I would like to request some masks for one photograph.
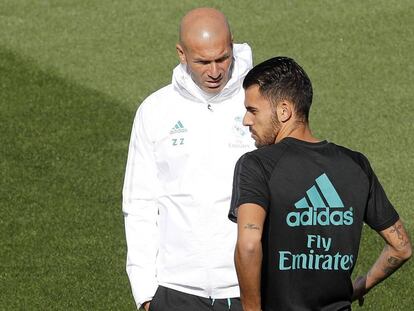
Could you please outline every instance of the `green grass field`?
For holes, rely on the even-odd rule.
[[[236,42],[247,42],[253,47],[256,63],[276,55],[286,55],[295,58],[309,74],[313,82],[315,95],[310,124],[318,136],[363,152],[368,156],[391,200],[398,209],[410,232],[414,230],[413,216],[414,128],[414,66],[412,60],[414,49],[414,1],[350,1],[155,1],[63,0],[57,1],[1,0],[0,5],[0,128],[1,134],[0,169],[0,310],[135,310],[124,267],[126,254],[121,207],[121,192],[130,130],[136,107],[149,93],[168,83],[177,60],[175,48],[179,20],[186,11],[194,7],[207,5],[219,8],[228,16]],[[414,301],[413,263],[409,263],[368,295],[363,309],[354,304],[355,310],[412,310]],[[365,229],[355,274],[366,272],[383,246],[382,240],[370,230]]]

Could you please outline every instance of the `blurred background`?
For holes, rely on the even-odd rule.
[[[235,42],[248,42],[253,50],[255,64],[273,56],[282,55],[293,57],[309,73],[315,92],[310,122],[316,136],[363,152],[370,160],[390,199],[396,207],[410,232],[414,230],[413,215],[414,119],[414,2],[410,0],[346,1],[333,0],[297,1],[231,1],[43,0],[0,0],[0,310],[136,310],[125,271],[126,250],[121,203],[121,193],[130,132],[135,111],[145,97],[171,81],[172,70],[178,62],[175,49],[180,18],[189,10],[199,6],[211,6],[221,10],[228,16]],[[355,310],[412,310],[414,301],[413,263],[409,263],[368,294],[363,309],[354,304]],[[375,232],[365,227],[355,275],[366,272],[382,249],[383,242]]]

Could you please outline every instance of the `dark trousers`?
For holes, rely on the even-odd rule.
[[[151,302],[149,311],[242,311],[241,303],[239,298],[217,299],[206,298],[184,293],[161,286],[159,286]]]

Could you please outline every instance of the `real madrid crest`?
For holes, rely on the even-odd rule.
[[[243,118],[239,116],[236,116],[234,119],[233,128],[233,132],[239,137],[243,137],[247,135],[248,133],[248,129],[242,123]]]

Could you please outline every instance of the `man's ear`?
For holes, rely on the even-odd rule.
[[[177,43],[176,46],[177,53],[180,61],[182,64],[186,64],[187,63],[185,54],[184,49],[180,43]]]
[[[278,120],[283,123],[284,123],[290,120],[292,116],[293,112],[293,108],[291,103],[285,100],[283,100],[278,104],[277,109]]]

